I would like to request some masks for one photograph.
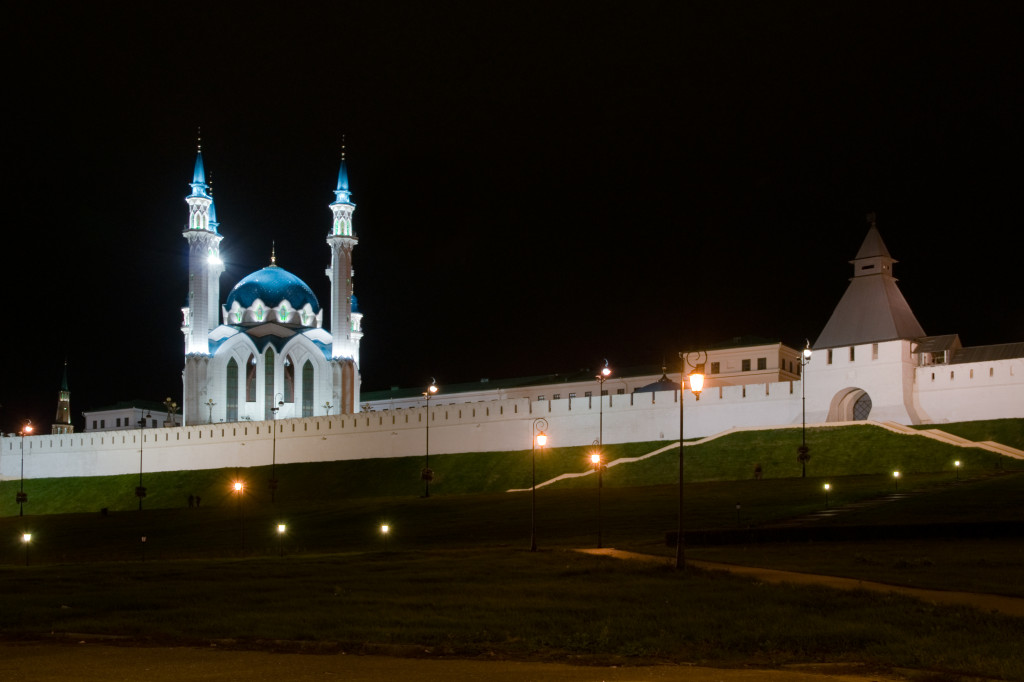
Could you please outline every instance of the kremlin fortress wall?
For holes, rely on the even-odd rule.
[[[80,477],[138,473],[141,451],[143,472],[259,466],[290,463],[424,455],[427,422],[430,418],[430,450],[433,454],[529,450],[535,418],[547,419],[548,447],[589,445],[596,440],[601,419],[604,443],[679,440],[679,391],[604,395],[602,406],[597,396],[538,401],[527,398],[458,402],[458,396],[436,395],[428,408],[423,406],[270,421],[245,421],[191,426],[28,436],[24,438],[24,478]],[[846,423],[850,415],[836,412],[837,397],[843,395],[847,385],[866,388],[873,400],[871,420],[937,424],[978,419],[1021,417],[1024,412],[1024,358],[910,368],[910,391],[905,394],[899,369],[884,361],[887,352],[898,357],[909,342],[882,344],[882,352],[873,360],[868,346],[859,354],[863,360],[815,366],[818,354],[806,370],[807,425]],[[686,438],[704,437],[739,427],[801,426],[801,386],[799,380],[758,384],[706,387],[698,402],[687,389],[684,403]],[[0,476],[6,481],[21,476],[22,438],[4,436],[0,452]]]

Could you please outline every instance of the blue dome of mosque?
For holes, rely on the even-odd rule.
[[[247,276],[238,282],[228,295],[225,306],[230,309],[236,300],[242,308],[249,308],[258,297],[266,306],[274,307],[287,299],[293,308],[299,309],[308,303],[315,314],[320,310],[319,302],[311,289],[303,281],[293,274],[275,265],[270,265]]]

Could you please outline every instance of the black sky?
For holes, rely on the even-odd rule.
[[[336,3],[327,5],[210,6],[88,3],[59,10],[22,6],[8,15],[7,113],[10,138],[6,189],[8,306],[2,347],[9,366],[0,386],[0,430],[15,431],[22,418],[51,423],[64,356],[69,359],[73,414],[125,399],[181,397],[182,340],[179,325],[187,284],[184,224],[198,125],[217,201],[227,271],[221,281],[222,300],[239,278],[265,265],[276,240],[278,264],[300,276],[326,302],[327,234],[342,137],[346,135],[357,235],[355,290],[364,315],[363,390],[577,370],[608,359],[616,366],[655,364],[679,351],[741,334],[799,343],[817,336],[844,290],[869,211],[875,211],[904,293],[928,334],[959,333],[967,346],[1024,340],[1020,291],[1024,6],[1015,2],[529,3]]]

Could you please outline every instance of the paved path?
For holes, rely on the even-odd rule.
[[[840,589],[861,589],[906,595],[931,603],[969,606],[988,611],[995,611],[1024,618],[1024,599],[990,594],[922,589],[834,576],[819,575],[706,561],[687,560],[688,564],[708,570],[721,570],[767,582],[779,583],[814,584]],[[612,549],[579,549],[580,552],[617,558],[662,563],[674,564],[675,558],[635,553]]]
[[[157,648],[112,646],[92,643],[70,644],[0,642],[0,679],[39,682],[108,682],[112,681],[179,682],[322,682],[329,679],[350,682],[453,682],[518,682],[541,680],[548,682],[840,682],[893,681],[898,678],[874,676],[854,665],[838,667],[804,666],[773,670],[720,669],[678,665],[623,667],[589,666],[528,662],[391,658],[379,656],[284,654],[182,647]]]

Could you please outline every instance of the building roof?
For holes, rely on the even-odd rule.
[[[1024,342],[992,345],[961,348],[955,351],[950,364],[958,364],[1024,358]]]
[[[309,303],[314,313],[320,310],[319,302],[310,287],[295,275],[275,265],[270,265],[247,276],[238,282],[228,295],[225,307],[230,308],[236,299],[242,308],[249,308],[258,298],[267,306],[274,307],[287,300],[293,308],[298,309]]]
[[[937,353],[959,348],[961,345],[957,334],[949,334],[945,335],[923,337],[916,340],[916,346],[913,352],[922,353]]]
[[[890,255],[873,222],[855,260],[851,261],[854,266],[854,274],[847,289],[825,327],[813,345],[814,350],[902,339],[915,339],[926,336],[924,332],[898,287],[892,272],[892,264],[896,262]]]

